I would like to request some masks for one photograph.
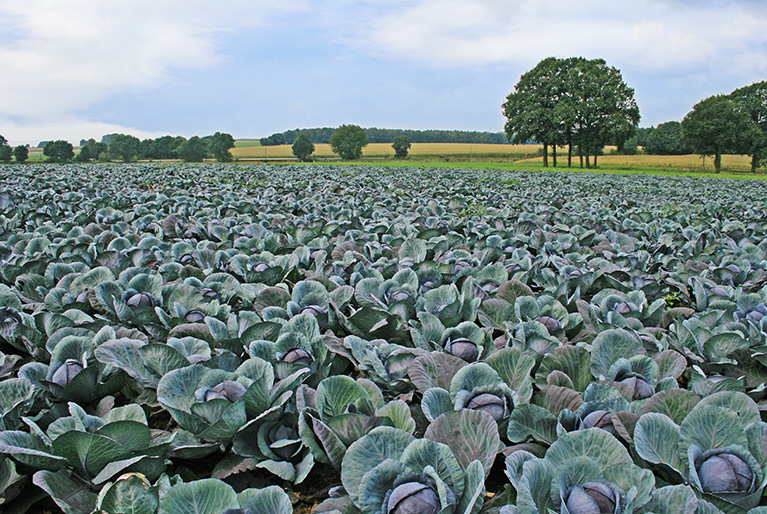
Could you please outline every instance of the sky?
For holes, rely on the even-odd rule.
[[[767,11],[762,0],[391,0],[384,2],[369,0],[130,0],[0,0],[0,133],[13,144],[35,144],[44,140],[65,139],[73,142],[118,132],[149,139],[167,134],[189,136],[226,132],[237,138],[259,138],[294,128],[333,127],[345,124],[384,128],[503,131],[502,104],[522,75],[547,56],[601,58],[620,70],[626,83],[634,89],[644,127],[683,118],[699,100],[767,79]]]

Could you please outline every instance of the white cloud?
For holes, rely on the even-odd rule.
[[[721,4],[687,4],[671,1],[654,0],[642,3],[598,0],[419,0],[398,4],[357,31],[358,44],[364,45],[371,52],[392,57],[415,59],[436,66],[465,66],[505,63],[529,66],[546,56],[569,56],[602,57],[611,62],[632,63],[650,73],[664,74],[719,69],[721,73],[767,70],[764,46],[767,41],[767,12],[748,2]]]
[[[0,41],[0,133],[44,127],[57,132],[45,134],[47,138],[63,137],[62,128],[67,126],[62,120],[78,126],[88,126],[89,122],[76,117],[75,113],[112,95],[160,87],[175,69],[201,69],[226,58],[218,43],[218,36],[227,31],[262,26],[275,16],[304,8],[303,0],[284,0],[280,2],[233,0],[214,2],[206,0],[132,0],[126,3],[100,0],[24,0],[0,0],[0,17],[5,35]]]

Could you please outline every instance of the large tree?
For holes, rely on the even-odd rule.
[[[717,95],[705,99],[695,105],[692,110],[686,115],[681,124],[684,139],[694,152],[703,156],[710,155],[714,156],[714,167],[717,174],[721,169],[721,158],[723,153],[745,154],[753,147],[755,139],[760,137],[761,133],[745,111],[735,102],[725,95]]]
[[[596,167],[596,156],[608,141],[617,141],[619,146],[633,134],[640,119],[639,112],[634,96],[634,90],[626,85],[619,70],[608,66],[603,59],[588,60],[582,57],[563,59],[550,57],[543,60],[534,68],[523,75],[503,105],[506,121],[505,130],[509,140],[515,143],[523,143],[532,139],[544,146],[544,166],[548,166],[548,147],[552,145],[555,167],[557,146],[568,145],[568,167],[571,163],[573,144],[578,145],[580,155],[585,154],[587,167],[591,166],[588,158],[593,154]]]
[[[331,150],[336,153],[344,160],[357,160],[361,157],[363,148],[368,145],[368,140],[366,132],[360,127],[356,125],[341,125],[333,134],[330,139]]]
[[[57,162],[61,163],[71,161],[74,157],[74,149],[72,144],[64,140],[57,140],[46,143],[42,153],[52,162]]]
[[[29,151],[28,146],[20,145],[15,147],[13,151],[15,159],[17,163],[23,163],[27,161],[29,156]]]
[[[110,157],[119,158],[126,162],[136,159],[139,151],[140,141],[137,137],[130,135],[119,134],[110,141],[108,145]]]
[[[311,155],[315,150],[315,146],[308,136],[302,132],[292,146],[292,152],[302,163],[311,160]]]
[[[0,134],[0,162],[8,162],[11,160],[13,152],[12,148],[9,146],[7,140]]]
[[[751,167],[751,171],[755,172],[757,167],[767,158],[767,81],[763,81],[737,89],[729,95],[732,100],[737,103],[748,116],[761,133],[755,135],[747,153],[752,157]]]
[[[647,137],[644,146],[645,153],[657,155],[681,155],[691,153],[691,150],[683,138],[681,124],[677,121],[669,121],[658,125]]]
[[[186,162],[202,162],[206,154],[206,144],[199,136],[194,136],[181,145],[178,151],[180,158]]]
[[[395,151],[395,158],[402,159],[406,158],[408,154],[408,151],[411,147],[411,142],[410,138],[406,135],[400,135],[395,137],[393,141],[392,146]]]
[[[564,126],[572,126],[572,139],[579,149],[579,155],[586,158],[586,167],[590,167],[589,156],[594,155],[594,167],[597,167],[597,156],[608,142],[631,134],[640,121],[640,114],[634,95],[634,90],[626,85],[619,70],[606,64],[603,59],[591,59],[576,58],[570,60],[567,67],[566,92],[558,106],[560,113],[559,118],[564,120]]]
[[[510,143],[523,144],[531,140],[543,145],[544,168],[548,166],[548,146],[562,143],[562,128],[555,109],[564,88],[560,71],[564,61],[550,56],[538,63],[536,67],[522,75],[513,92],[507,96],[506,101],[502,106],[507,121],[504,128]]]
[[[230,134],[226,133],[216,132],[210,139],[208,143],[208,150],[218,162],[230,162],[233,160],[233,156],[229,150],[235,146],[235,140]]]

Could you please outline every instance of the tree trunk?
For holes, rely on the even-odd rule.
[[[756,173],[757,165],[757,155],[756,153],[752,156],[751,165],[751,171],[752,173]]]
[[[581,170],[584,166],[583,157],[583,153],[581,149],[579,147],[578,154],[579,154],[580,166]]]
[[[544,142],[543,147],[543,167],[548,167],[548,144]]]
[[[556,169],[557,165],[557,150],[556,152],[557,147],[555,143],[552,147],[553,167],[555,167]]]
[[[598,155],[596,154],[594,155],[593,166],[595,168],[597,168],[597,161]]]
[[[568,167],[569,169],[572,165],[572,143],[569,143],[568,146]]]
[[[587,148],[585,152],[585,156],[586,168],[589,169],[590,169],[590,156],[588,148]]]
[[[721,169],[721,151],[718,147],[715,154],[714,165],[715,171],[716,173],[720,173]]]

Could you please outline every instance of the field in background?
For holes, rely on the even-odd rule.
[[[449,143],[413,143],[408,155],[415,156],[468,156],[488,156],[513,158],[517,160],[521,157],[536,155],[541,145],[511,145],[489,144]],[[291,145],[265,146],[259,146],[237,142],[235,147],[231,151],[234,156],[239,159],[254,159],[293,158]],[[394,157],[394,151],[390,143],[372,143],[363,148],[363,156],[370,158]],[[332,151],[329,144],[316,144],[314,154],[318,157],[338,157]]]
[[[519,165],[542,166],[543,158],[539,155],[542,145],[465,144],[461,143],[413,143],[405,163],[411,161],[421,163],[439,162],[460,163],[513,163]],[[713,159],[709,157],[703,159],[697,155],[670,156],[666,155],[609,155],[615,147],[605,147],[606,155],[598,156],[598,167],[626,171],[632,168],[645,168],[658,171],[713,171]],[[236,159],[245,160],[249,159],[258,160],[290,159],[294,158],[290,145],[268,146],[259,146],[257,141],[238,142],[231,151]],[[744,172],[750,171],[750,157],[743,155],[723,155],[722,164],[724,170]],[[393,158],[394,152],[389,143],[373,143],[363,149],[363,158],[374,159]],[[314,155],[319,159],[339,158],[331,150],[329,144],[316,144]],[[567,168],[567,152],[560,149],[558,153],[558,167]],[[574,155],[572,159],[573,168],[577,168],[581,165],[578,156]],[[550,154],[549,167],[554,163]]]

